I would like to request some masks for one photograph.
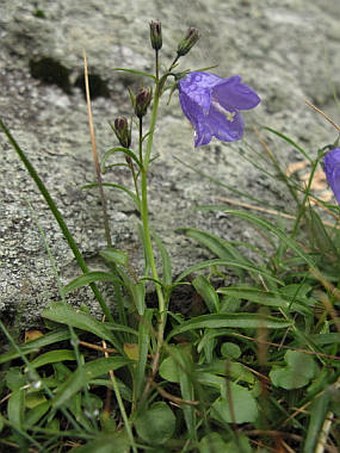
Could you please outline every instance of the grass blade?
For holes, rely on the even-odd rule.
[[[242,313],[220,314],[213,313],[211,314],[199,316],[184,322],[180,325],[172,330],[170,337],[178,335],[191,330],[209,328],[213,329],[226,328],[232,328],[239,329],[237,328],[254,329],[264,328],[271,329],[277,329],[288,328],[292,326],[292,323],[280,320],[274,317],[270,317],[260,316],[256,313]]]

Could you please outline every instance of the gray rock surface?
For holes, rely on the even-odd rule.
[[[190,25],[200,28],[202,39],[182,63],[181,68],[196,68],[219,64],[215,72],[223,76],[238,74],[259,92],[263,100],[261,106],[245,115],[247,129],[244,141],[226,145],[216,142],[205,148],[193,149],[192,129],[181,113],[176,94],[168,107],[164,99],[161,109],[161,119],[157,131],[155,151],[159,156],[152,168],[150,181],[151,217],[154,226],[171,252],[175,274],[199,259],[202,251],[174,231],[179,226],[196,226],[222,235],[227,239],[248,240],[253,233],[234,219],[195,212],[195,204],[214,202],[219,195],[231,195],[189,168],[197,168],[229,185],[253,195],[275,207],[289,209],[283,187],[267,178],[240,156],[249,155],[252,147],[261,152],[261,147],[253,132],[253,126],[267,125],[286,133],[312,153],[335,138],[334,130],[303,103],[306,97],[336,118],[334,94],[340,92],[339,52],[340,30],[340,3],[333,0],[263,0],[259,2],[235,0],[175,0],[168,2],[157,0],[55,0],[0,0],[0,115],[33,163],[56,201],[92,269],[98,268],[97,251],[105,245],[99,199],[96,190],[82,191],[81,185],[94,180],[85,101],[82,92],[82,49],[87,51],[93,85],[93,109],[99,151],[103,152],[116,143],[107,122],[120,113],[129,114],[129,101],[126,87],[138,87],[141,80],[113,71],[114,67],[133,67],[144,71],[152,70],[152,52],[149,45],[149,19],[159,18],[163,25],[162,61],[166,64],[173,58],[177,43]],[[44,201],[4,136],[0,134],[1,165],[0,175],[0,313],[5,320],[18,315],[28,325],[36,320],[41,309],[51,300],[58,300],[58,281],[64,283],[79,273],[72,255]],[[108,201],[114,245],[128,251],[133,267],[140,268],[140,248],[136,228],[138,220],[130,202],[117,192],[109,191]],[[276,141],[275,150],[284,161],[300,158],[288,145]],[[85,302],[95,307],[91,292],[85,289],[70,296],[71,303]],[[106,175],[107,181],[127,183],[129,176],[126,170],[117,168]],[[56,264],[56,271],[47,251],[47,244]]]

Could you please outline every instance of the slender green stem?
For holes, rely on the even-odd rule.
[[[159,103],[165,81],[167,76],[165,74],[160,80],[158,77],[158,61],[156,61],[156,85],[154,93],[153,104],[151,115],[148,139],[144,156],[142,156],[142,128],[140,123],[140,159],[142,163],[141,174],[141,216],[143,232],[145,256],[146,260],[145,269],[150,269],[152,278],[155,282],[159,281],[150,232],[148,205],[148,170],[153,144],[154,135],[157,118]],[[158,302],[158,316],[157,343],[156,349],[151,367],[151,374],[143,393],[142,398],[142,402],[146,398],[158,369],[160,360],[160,356],[164,340],[164,334],[167,315],[167,311],[166,302],[161,285],[159,283],[155,283]]]
[[[310,193],[311,187],[316,170],[319,160],[318,158],[312,167],[307,186],[305,189],[305,191],[302,203],[299,205],[299,209],[298,214],[294,223],[294,226],[291,235],[292,238],[295,238],[297,234],[300,221],[306,209],[306,204],[308,200]]]
[[[139,155],[139,159],[141,163],[142,166],[143,164],[143,119],[144,118],[140,117],[138,122],[139,130],[139,141],[138,145]]]
[[[131,172],[133,180],[135,190],[136,194],[136,199],[139,203],[140,202],[139,189],[137,182],[137,176],[134,163],[133,162],[131,158],[132,157],[126,156],[126,159],[125,157],[128,166]]]
[[[156,80],[159,80],[159,53],[157,49],[155,51],[155,72]]]
[[[150,121],[149,132],[143,164],[144,164],[145,172],[147,172],[153,145],[154,133],[157,120],[158,109],[159,105],[161,90],[160,82],[158,79],[156,82],[156,86],[153,101],[153,105],[151,113],[151,117]]]
[[[79,266],[84,273],[88,273],[89,269],[74,239],[65,222],[63,217],[40,177],[22,149],[21,148],[12,135],[1,119],[0,120],[0,127],[6,135],[10,143],[19,156],[26,168],[28,172],[36,184],[41,193],[60,227],[61,230]],[[113,318],[109,309],[101,293],[95,283],[91,283],[90,286],[105,315],[109,321],[113,321]]]

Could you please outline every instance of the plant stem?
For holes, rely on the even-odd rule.
[[[155,284],[158,302],[158,315],[157,344],[151,368],[151,375],[142,395],[142,401],[146,397],[151,387],[152,382],[157,372],[159,365],[160,355],[164,340],[164,333],[167,315],[166,301],[159,280],[154,254],[150,232],[148,205],[148,166],[149,166],[157,117],[159,102],[164,81],[157,78],[152,110],[151,115],[149,132],[144,160],[142,157],[142,126],[140,121],[139,139],[140,137],[140,159],[142,163],[141,174],[141,216],[143,232],[144,246],[146,263],[144,268],[150,269],[152,278]]]
[[[156,79],[156,86],[153,101],[153,107],[152,107],[148,138],[146,148],[146,150],[143,162],[143,166],[146,172],[147,172],[149,164],[151,152],[152,152],[154,134],[157,118],[159,103],[161,92],[161,81]]]

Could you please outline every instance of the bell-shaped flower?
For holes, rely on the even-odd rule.
[[[214,74],[205,72],[191,72],[179,81],[179,98],[181,107],[185,115],[192,124],[195,130],[195,147],[208,144],[211,140],[213,136],[222,141],[230,142],[238,140],[242,138],[244,129],[244,123],[240,111],[254,108],[260,103],[260,99],[254,90],[247,85],[241,82],[241,77],[237,75],[227,78],[222,78]]]
[[[333,192],[338,203],[340,204],[340,147],[333,149],[326,154],[323,160],[325,174],[326,174],[327,181]]]

